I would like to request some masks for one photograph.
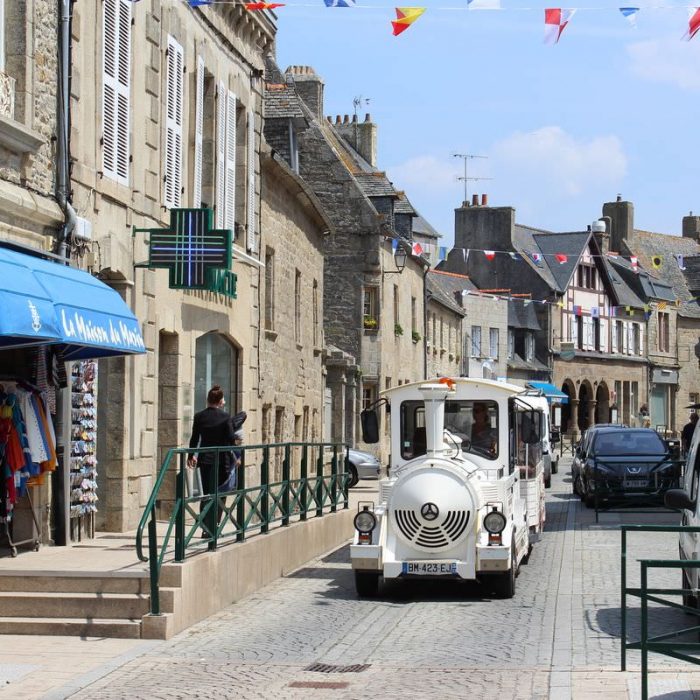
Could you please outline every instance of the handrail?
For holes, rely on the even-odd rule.
[[[325,506],[330,506],[330,512],[336,512],[339,501],[348,509],[349,451],[347,444],[288,442],[234,446],[239,456],[236,490],[221,492],[218,475],[221,453],[231,453],[232,446],[200,448],[172,448],[168,450],[138,525],[136,536],[136,552],[140,561],[149,562],[151,589],[151,614],[160,615],[159,592],[159,575],[173,536],[175,561],[182,562],[197,529],[201,528],[209,550],[216,549],[220,538],[235,535],[235,541],[243,541],[248,530],[268,531],[271,522],[280,522],[282,526],[289,525],[291,514],[298,514],[301,520],[306,520],[309,513],[322,517]],[[214,454],[214,463],[211,467],[214,473],[213,491],[196,496],[186,495],[185,481],[187,457],[195,452],[200,456],[207,453]],[[176,493],[162,543],[158,544],[156,506],[167,475],[175,461],[180,463],[175,472]],[[262,450],[259,485],[246,486],[246,455]],[[284,457],[281,463],[281,482],[269,482],[271,450],[282,450]],[[299,478],[292,478],[292,455],[296,456],[301,453]],[[318,452],[315,471],[309,469],[309,449]],[[148,526],[148,556],[143,552],[143,533]],[[338,453],[343,449],[345,471],[339,471]],[[234,525],[233,533],[225,534],[224,529],[229,522]],[[330,474],[325,473],[325,466],[330,460]],[[196,503],[199,507],[199,513],[192,508]],[[189,515],[193,523],[185,523]],[[234,502],[227,507],[227,498]]]

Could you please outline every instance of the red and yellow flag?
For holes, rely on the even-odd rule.
[[[426,8],[414,7],[405,7],[403,8],[395,8],[397,17],[397,20],[391,22],[393,29],[393,35],[396,36],[400,34],[404,31],[424,13]]]

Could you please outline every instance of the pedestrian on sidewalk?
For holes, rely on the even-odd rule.
[[[190,449],[233,445],[235,438],[231,415],[224,410],[225,402],[223,389],[218,385],[214,385],[208,392],[206,409],[195,414],[189,445]],[[226,480],[233,460],[231,451],[204,451],[200,454],[189,453],[187,464],[191,469],[199,465],[202,481],[203,495],[215,494],[217,485]],[[210,508],[203,523],[202,538],[212,537],[221,519],[222,507],[218,502]],[[204,498],[200,503],[200,514],[210,501]]]
[[[689,418],[689,422],[683,427],[681,435],[683,451],[684,455],[687,455],[690,449],[692,443],[692,439],[698,422],[698,413],[692,413]]]

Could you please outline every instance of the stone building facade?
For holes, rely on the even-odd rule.
[[[127,530],[136,526],[166,449],[188,442],[193,414],[205,405],[206,391],[212,383],[222,384],[229,411],[247,411],[246,443],[262,441],[262,393],[275,403],[261,377],[273,371],[263,363],[272,360],[260,334],[264,318],[264,247],[275,247],[276,230],[294,236],[308,255],[301,273],[310,279],[319,278],[319,258],[313,255],[321,236],[314,207],[302,203],[281,209],[274,191],[266,193],[266,207],[261,210],[261,180],[289,191],[289,179],[269,163],[263,173],[260,166],[263,56],[272,47],[275,31],[271,14],[248,12],[240,5],[223,4],[199,7],[158,1],[94,0],[72,6],[72,127],[71,137],[73,204],[79,216],[92,224],[91,239],[73,238],[73,259],[120,291],[142,323],[147,352],[139,358],[101,360],[98,404],[100,515],[97,525],[110,530]],[[172,208],[211,208],[215,227],[234,231],[232,272],[236,275],[236,298],[216,292],[170,289],[168,271],[141,267],[148,260],[147,235],[132,230],[168,228]],[[302,383],[290,396],[284,436],[291,435],[298,392],[307,390],[319,413],[322,377],[310,346],[300,351],[294,362],[307,364]],[[311,332],[310,323],[304,315],[302,335]],[[285,324],[276,345],[287,341]],[[270,224],[263,239],[261,226]]]

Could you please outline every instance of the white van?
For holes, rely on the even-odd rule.
[[[678,509],[682,511],[681,526],[700,526],[700,500],[698,496],[700,480],[700,429],[696,428],[694,432],[690,448],[687,455],[683,479],[683,488],[670,490],[665,493],[665,503],[667,507]],[[692,594],[684,595],[683,599],[684,605],[691,607],[698,607],[698,597],[700,593],[700,569],[694,568],[682,569],[682,588],[687,589],[694,589]],[[679,539],[680,560],[700,560],[700,533],[692,533],[680,532]],[[695,405],[696,410],[700,409],[700,405]]]
[[[549,403],[546,397],[541,395],[527,393],[522,396],[522,400],[541,412],[542,420],[542,424],[540,428],[543,465],[544,482],[545,488],[551,487],[551,477],[553,472],[557,473],[553,461],[553,447],[550,433],[551,427],[549,415],[550,413]]]

